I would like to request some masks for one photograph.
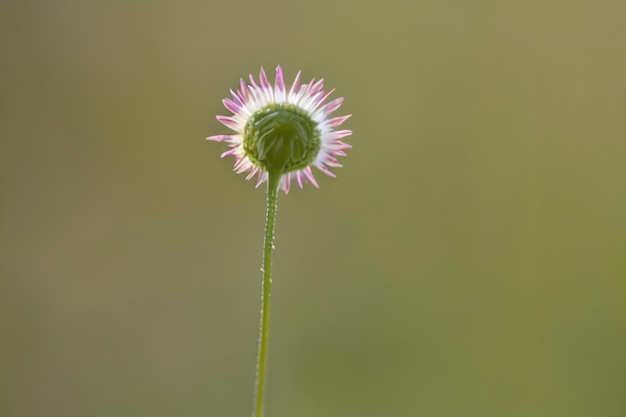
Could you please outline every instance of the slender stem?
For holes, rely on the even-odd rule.
[[[268,348],[271,284],[271,260],[273,248],[278,193],[281,174],[280,171],[269,171],[267,194],[267,204],[264,247],[262,273],[263,271],[260,330],[259,343],[257,362],[257,371],[255,391],[255,398],[254,417],[262,417],[263,413],[264,393],[265,389],[267,354]]]

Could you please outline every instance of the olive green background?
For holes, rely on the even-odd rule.
[[[347,1],[202,1],[4,1],[0,7],[1,98],[0,416],[5,417],[247,416],[251,413],[258,323],[265,192],[232,172],[232,160],[218,158],[225,146],[203,140],[206,136],[228,132],[213,116],[228,113],[220,103],[243,75],[282,64],[289,82],[300,68],[305,78],[322,77],[346,99],[338,114],[355,114],[345,127],[355,131],[346,141],[354,145],[336,180],[317,174],[321,189],[296,190],[279,200],[267,404],[267,417],[528,417],[620,417],[626,415],[626,11],[624,1]]]

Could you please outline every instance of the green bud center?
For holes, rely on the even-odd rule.
[[[301,169],[307,166],[314,160],[320,149],[320,133],[317,127],[317,123],[313,121],[307,113],[292,105],[281,105],[271,104],[259,110],[250,118],[245,127],[243,147],[249,159],[256,165],[268,171],[275,171],[284,173]]]

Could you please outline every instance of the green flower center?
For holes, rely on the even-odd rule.
[[[256,165],[267,171],[274,171],[285,173],[302,169],[309,165],[314,160],[318,153],[321,145],[320,134],[317,123],[305,112],[293,105],[275,104],[270,104],[252,115],[245,126],[243,147],[249,159]]]

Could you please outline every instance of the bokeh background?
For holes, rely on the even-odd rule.
[[[322,189],[296,190],[279,200],[267,416],[616,417],[626,416],[626,7],[624,1],[313,1],[56,1],[5,1],[0,5],[1,97],[0,415],[4,417],[75,416],[247,416],[251,412],[258,323],[265,192],[232,173],[232,161],[218,158],[224,147],[203,138],[226,131],[213,116],[227,113],[220,101],[243,75],[282,64],[289,80],[302,68],[305,78],[322,77],[346,99],[340,112],[355,114],[349,123],[353,148],[336,180],[318,174]]]

